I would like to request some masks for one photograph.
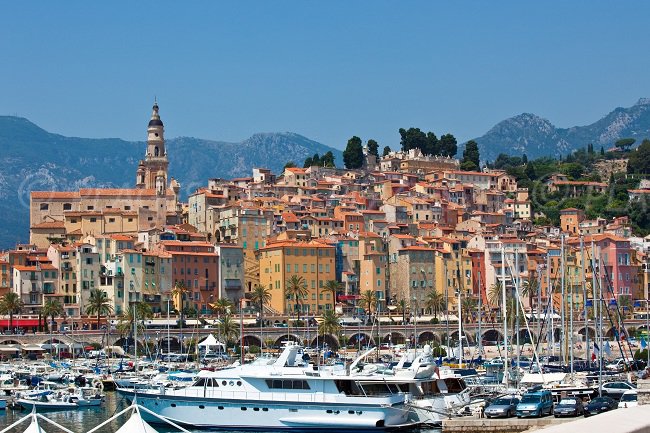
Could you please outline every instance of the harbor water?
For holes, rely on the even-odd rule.
[[[70,411],[56,411],[42,412],[43,416],[67,428],[76,433],[84,433],[95,427],[121,410],[127,408],[129,403],[115,392],[106,392],[106,399],[104,403],[101,407],[92,407]],[[26,410],[14,410],[8,409],[4,411],[0,411],[0,430],[25,416],[30,413]],[[112,433],[116,432],[127,417],[120,417],[96,432],[99,433]],[[41,428],[48,433],[55,433],[60,431],[56,428],[41,421]],[[28,420],[13,429],[8,433],[22,433],[28,425]],[[161,433],[166,433],[178,431],[163,425],[155,425],[154,427]],[[420,433],[440,433],[439,429],[421,429]],[[202,430],[193,430],[198,432]],[[188,430],[193,431],[190,427]]]

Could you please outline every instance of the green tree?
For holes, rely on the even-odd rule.
[[[99,289],[93,289],[90,294],[89,303],[86,309],[86,314],[91,315],[96,314],[97,318],[97,329],[101,328],[100,327],[100,322],[101,316],[107,316],[113,312],[113,308],[111,300],[107,297],[106,293]]]
[[[322,288],[322,292],[327,293],[331,293],[334,305],[336,304],[337,294],[342,288],[342,284],[339,282],[335,280],[327,280]]]
[[[117,326],[118,332],[123,335],[130,334],[134,328],[134,323],[137,327],[139,333],[145,331],[144,321],[154,316],[151,308],[146,302],[133,302],[127,308],[119,317]]]
[[[446,302],[445,298],[442,293],[432,289],[426,295],[425,303],[425,307],[431,310],[437,320],[437,313],[441,312],[447,308]]]
[[[13,330],[13,318],[14,314],[20,314],[24,306],[23,302],[18,294],[14,292],[8,292],[1,298],[0,303],[0,314],[9,314],[9,328]]]
[[[220,320],[222,315],[226,314],[232,310],[233,304],[231,300],[227,298],[219,298],[213,303],[209,304],[210,309],[215,313]]]
[[[392,149],[388,146],[385,146],[383,150],[382,156],[388,156],[390,154],[391,150]]]
[[[630,149],[630,147],[637,141],[633,138],[624,138],[616,141],[615,144],[616,147],[623,151],[626,151]]]
[[[292,309],[297,312],[297,320],[300,321],[300,316],[302,308],[302,304],[303,300],[307,297],[308,293],[307,284],[305,279],[301,276],[295,275],[291,275],[289,279],[286,282],[286,295],[289,300],[293,299],[295,302]]]
[[[260,316],[260,323],[263,323],[263,314],[264,306],[270,303],[272,298],[271,289],[260,285],[255,285],[252,291],[251,295],[251,299],[254,303],[258,305],[258,308]]]
[[[644,139],[640,145],[634,150],[629,154],[628,169],[628,173],[642,174],[646,175],[650,174],[650,140]]]
[[[574,180],[580,179],[585,169],[581,164],[574,162],[566,163],[561,165],[561,172],[565,174]]]
[[[461,169],[467,171],[475,171],[479,170],[480,166],[480,155],[478,145],[474,140],[470,140],[465,144],[465,148],[463,152],[463,156],[461,164]]]
[[[438,144],[439,146],[440,152],[439,152],[442,156],[446,156],[453,157],[457,154],[457,140],[453,135],[448,133],[441,136]]]
[[[289,161],[287,162],[286,162],[283,168],[283,172],[288,168],[295,168],[296,166],[295,162],[293,161]]]
[[[318,331],[321,336],[326,334],[333,335],[337,335],[341,328],[338,318],[338,316],[334,310],[326,310],[323,315],[321,321],[318,326]]]
[[[397,310],[402,316],[402,324],[406,324],[406,313],[409,307],[409,306],[408,302],[404,299],[400,299],[397,303]]]
[[[377,299],[376,293],[371,290],[365,290],[361,295],[359,301],[359,306],[365,310],[369,315],[373,313],[373,307],[377,308],[376,307]]]
[[[466,297],[462,299],[461,306],[462,317],[465,322],[471,322],[470,318],[471,318],[473,312],[477,311],[477,299],[470,297]]]
[[[357,169],[362,167],[364,159],[362,143],[360,137],[354,136],[348,140],[346,148],[343,153],[343,157],[344,163],[346,168],[351,169]]]
[[[524,171],[525,175],[531,180],[536,180],[537,178],[537,174],[535,169],[535,165],[532,163],[528,163],[525,168]]]
[[[605,151],[603,146],[601,146],[600,152],[601,156],[604,156],[605,155]]]
[[[368,153],[376,156],[377,157],[379,156],[378,152],[378,148],[379,146],[377,141],[373,139],[370,139],[367,141]]]
[[[183,280],[180,280],[175,283],[171,293],[173,297],[177,298],[180,306],[179,310],[180,314],[179,328],[183,328],[185,323],[184,320],[184,316],[186,315],[185,306],[185,299],[187,294],[191,293],[190,289],[186,287]]]
[[[44,318],[47,319],[49,316],[51,319],[47,325],[48,329],[51,324],[53,324],[56,317],[63,315],[64,311],[64,307],[58,300],[54,299],[47,299],[44,303],[41,312]]]
[[[332,151],[327,151],[321,158],[321,165],[324,167],[329,167],[334,168],[335,166],[335,159],[333,154]]]
[[[313,161],[312,157],[307,157],[304,162],[303,167],[303,168],[307,168],[313,166],[311,165],[315,165]]]
[[[239,332],[239,325],[236,320],[233,319],[232,315],[228,314],[221,319],[221,322],[218,326],[219,332],[223,335],[226,340],[227,344],[232,343],[234,339],[238,336]]]

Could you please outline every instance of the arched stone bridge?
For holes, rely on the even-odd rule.
[[[283,341],[290,340],[314,346],[323,342],[334,348],[341,347],[344,342],[351,346],[376,345],[378,338],[383,343],[401,344],[414,339],[416,334],[419,343],[446,344],[447,329],[451,340],[458,340],[458,323],[450,323],[448,328],[446,324],[384,325],[379,328],[367,326],[343,326],[338,336],[329,335],[319,336],[316,327],[293,327],[289,328],[267,327],[263,328],[246,326],[243,330],[244,345],[258,346],[263,342],[265,347],[281,345]],[[81,345],[124,346],[126,337],[114,331],[109,333],[94,331],[75,331],[75,333],[33,333],[22,335],[0,335],[0,344],[42,344],[50,342]],[[218,337],[218,329],[186,328],[181,331],[177,329],[170,329],[168,338],[167,330],[148,330],[142,335],[138,335],[139,345],[159,346],[164,352],[168,346],[172,350],[177,350],[181,341],[201,340],[211,333]],[[483,324],[481,328],[481,338],[486,344],[503,342],[503,326],[499,324]],[[476,323],[462,325],[466,340],[471,345],[476,344],[478,328]],[[586,328],[584,322],[574,322],[574,332],[584,336],[587,329],[591,338],[596,334],[593,322]],[[625,326],[646,329],[645,321],[628,321]],[[525,327],[519,327],[520,342],[526,342],[528,332]],[[604,336],[611,337],[615,336],[615,330],[609,326],[603,326]],[[559,341],[562,327],[554,325],[555,341]],[[530,332],[535,336],[537,332],[537,323],[532,323]],[[549,334],[545,331],[543,341]]]

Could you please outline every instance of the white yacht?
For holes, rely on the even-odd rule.
[[[442,424],[442,420],[455,415],[470,403],[470,392],[461,376],[455,373],[449,367],[437,367],[433,359],[431,347],[427,345],[417,353],[405,353],[396,366],[391,369],[379,369],[373,364],[366,365],[363,369],[356,368],[357,359],[350,369],[352,377],[356,377],[365,389],[370,383],[381,382],[397,386],[400,391],[407,394],[407,404],[409,411],[409,420],[416,423],[437,426]]]
[[[119,392],[131,401],[136,396],[138,404],[175,423],[202,428],[214,428],[234,430],[258,430],[262,429],[281,430],[383,430],[409,425],[409,412],[405,405],[406,395],[394,384],[371,381],[364,385],[358,377],[315,370],[313,366],[303,360],[301,347],[289,344],[277,359],[260,358],[259,362],[236,366],[212,372],[202,370],[193,385],[182,389],[134,390],[117,388]]]

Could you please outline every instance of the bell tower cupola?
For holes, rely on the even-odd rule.
[[[148,124],[147,133],[147,145],[145,159],[138,168],[137,179],[137,187],[157,190],[159,194],[161,190],[166,191],[168,183],[168,161],[164,137],[164,126],[159,114],[159,106],[155,100],[152,110],[151,118]],[[144,170],[144,176],[141,175]]]

